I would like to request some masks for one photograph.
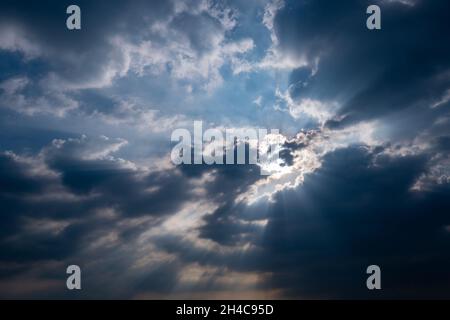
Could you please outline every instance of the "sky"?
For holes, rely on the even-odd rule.
[[[351,299],[450,298],[450,2],[443,0],[367,0],[345,1],[313,0],[253,0],[243,1],[187,0],[146,1],[142,0],[44,1],[3,0],[0,9],[0,298],[117,299]],[[228,129],[257,128],[278,129],[282,140],[279,165],[271,176],[260,175],[258,164],[232,165],[175,165],[171,160],[171,133],[180,127],[192,131],[194,121],[202,121],[205,128]],[[82,270],[82,290],[66,290],[66,267],[77,264]],[[81,30],[66,29],[66,8],[73,3],[81,8]],[[366,8],[374,3],[381,8],[381,30],[368,30]],[[380,266],[382,290],[367,290],[367,266]]]

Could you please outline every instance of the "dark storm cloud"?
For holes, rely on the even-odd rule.
[[[100,219],[95,220],[95,213],[101,210],[112,208],[119,214],[119,220],[145,215],[158,217],[177,210],[183,202],[192,197],[188,181],[181,179],[182,175],[173,170],[147,173],[125,168],[121,162],[113,159],[84,159],[80,157],[84,152],[91,153],[108,147],[108,142],[103,139],[96,140],[90,145],[89,139],[85,137],[81,139],[73,139],[66,141],[60,147],[51,146],[41,153],[42,158],[21,158],[11,153],[5,153],[0,156],[0,195],[2,202],[2,223],[0,228],[1,256],[2,260],[21,260],[19,261],[54,259],[65,257],[74,253],[81,244],[80,240],[92,231],[108,226],[107,222],[100,228]],[[50,219],[58,223],[70,222],[68,227],[59,232],[31,232],[23,228],[27,219]],[[53,172],[39,172],[46,164]],[[34,163],[25,160],[34,159]],[[116,141],[110,141],[112,146]],[[71,222],[80,219],[75,223]]]
[[[65,24],[67,17],[66,8],[73,3],[69,1],[5,1],[0,6],[1,27],[5,29],[13,27],[20,38],[26,39],[35,49],[35,55],[43,60],[58,77],[73,84],[82,86],[92,82],[95,88],[97,81],[101,87],[103,78],[108,71],[118,72],[126,66],[119,48],[114,47],[110,41],[112,36],[124,33],[139,40],[143,36],[151,23],[159,19],[165,20],[173,11],[172,2],[168,1],[145,1],[135,0],[131,7],[128,1],[101,1],[78,1],[77,5],[82,9],[82,29],[76,32],[72,32],[66,28]],[[27,55],[27,47],[22,48]]]
[[[265,284],[266,289],[281,289],[286,297],[444,297],[448,283],[447,271],[450,266],[449,254],[450,236],[446,227],[450,224],[449,213],[448,185],[441,185],[428,192],[410,192],[411,187],[426,168],[429,156],[392,157],[385,154],[386,149],[381,147],[374,150],[361,146],[338,150],[326,156],[321,169],[307,177],[303,185],[294,190],[279,191],[270,207],[257,205],[250,208],[243,205],[232,205],[234,198],[254,181],[255,177],[240,170],[243,166],[232,166],[218,174],[222,177],[211,183],[209,193],[211,197],[222,200],[224,204],[205,220],[206,224],[202,229],[202,237],[231,246],[249,242],[260,249],[248,251],[244,257],[239,252],[230,254],[210,252],[196,247],[176,236],[159,236],[152,241],[159,249],[176,254],[179,260],[159,267],[135,278],[122,275],[127,283],[116,284],[123,295],[132,295],[142,291],[168,293],[176,284],[176,275],[186,263],[197,263],[253,272],[272,272],[271,281]],[[2,260],[19,262],[53,259],[66,259],[74,255],[89,238],[92,231],[114,229],[114,224],[103,221],[87,220],[91,222],[72,225],[57,236],[39,234],[25,236],[20,240],[2,247]],[[94,208],[109,205],[120,205],[125,201],[120,193],[136,202],[140,193],[134,196],[136,179],[119,177],[127,171],[112,174],[106,180],[97,172],[102,162],[57,160],[57,156],[52,154],[53,168],[61,173],[65,185],[76,193],[102,192],[101,200],[95,200]],[[102,255],[111,260],[107,269],[100,265],[96,271],[103,276],[87,281],[89,286],[118,274],[127,265],[109,249],[104,249]],[[365,268],[371,264],[381,265],[383,274],[383,293],[370,295],[365,288]],[[253,220],[257,218],[268,218],[267,228],[262,233],[255,226],[239,224],[236,219]],[[146,186],[165,186],[170,178],[161,173],[144,179]],[[30,177],[9,159],[3,159],[2,163],[25,181]],[[208,166],[195,166],[195,172],[182,168],[191,178],[213,170]],[[90,287],[89,296],[113,297],[106,289],[110,284],[96,290]],[[70,178],[70,171],[79,169],[87,175],[81,184]],[[215,184],[226,183],[230,195],[218,195]],[[132,229],[122,235],[131,240],[144,230]],[[17,190],[18,194],[39,192],[39,187],[33,186]],[[402,290],[412,282],[415,290],[407,293]],[[23,265],[6,273],[15,274],[24,269]],[[121,206],[123,215],[136,213]],[[33,203],[31,211],[46,209]],[[74,217],[84,209],[74,208]],[[112,189],[127,186],[112,193]],[[47,203],[47,207],[55,206],[55,203]],[[19,226],[15,233],[20,235]],[[107,171],[109,166],[103,163]]]
[[[188,201],[193,201],[200,196],[194,192],[192,182],[206,174],[212,174],[212,178],[202,186],[212,202],[228,203],[260,177],[258,167],[238,165],[226,166],[211,166],[203,165],[166,169],[147,173],[129,168],[121,160],[111,156],[124,141],[120,139],[92,138],[84,137],[65,140],[56,140],[37,155],[20,156],[7,152],[0,157],[2,215],[2,226],[0,230],[0,248],[1,282],[15,277],[22,282],[32,270],[38,277],[29,279],[30,285],[42,280],[55,281],[64,281],[64,273],[51,268],[48,274],[41,273],[39,267],[53,261],[69,264],[74,261],[81,265],[90,265],[95,261],[94,267],[84,267],[87,293],[76,297],[131,297],[143,291],[150,291],[156,294],[168,293],[177,281],[177,275],[187,263],[223,264],[232,257],[193,247],[191,243],[176,236],[162,235],[154,238],[152,242],[156,249],[176,254],[178,260],[159,264],[150,270],[134,275],[123,272],[135,261],[128,256],[136,250],[127,251],[127,243],[133,243],[146,231],[160,222],[161,217],[176,213]],[[120,240],[90,252],[87,248],[112,232],[116,233]],[[34,297],[54,296],[67,297],[62,288],[53,292],[35,291]],[[127,225],[129,220],[153,216],[152,222]],[[101,211],[112,210],[117,214],[113,216],[102,216]],[[110,282],[110,277],[123,279],[116,282]],[[0,296],[8,296],[8,292],[0,292]],[[99,262],[98,255],[105,261]],[[54,268],[63,268],[59,264]]]
[[[374,1],[348,1],[342,2],[317,0],[319,1],[294,1],[286,3],[285,7],[276,15],[274,27],[282,50],[306,59],[313,65],[316,58],[320,59],[316,75],[304,68],[293,72],[291,78],[291,95],[297,98],[308,97],[324,100],[337,100],[343,103],[335,121],[331,121],[327,124],[332,128],[364,120],[371,119],[410,108],[415,112],[419,109],[427,109],[442,98],[450,85],[450,48],[448,37],[450,26],[447,13],[450,9],[448,1],[415,1],[413,6],[404,4],[399,1],[378,1],[382,14],[382,30],[369,31],[366,27],[366,8]]]
[[[222,204],[212,215],[205,218],[207,227],[201,229],[200,236],[206,238],[213,240],[218,243],[225,245],[238,242],[238,238],[243,241],[245,240],[242,236],[243,230],[247,230],[248,234],[255,230],[255,226],[239,226],[231,221],[235,212],[239,213],[243,207],[234,204],[236,198],[242,193],[246,192],[250,186],[259,180],[267,178],[260,175],[260,167],[257,165],[241,165],[237,164],[217,165],[182,165],[181,170],[186,177],[198,177],[203,174],[213,172],[214,179],[206,184],[207,196],[212,202]],[[246,163],[248,163],[248,147],[246,147]],[[234,159],[237,159],[237,147],[234,150]],[[223,162],[226,163],[225,155]],[[238,237],[233,240],[234,236]]]
[[[1,154],[0,157],[1,178],[0,191],[1,193],[22,194],[27,193],[38,192],[42,190],[43,184],[38,181],[31,178],[26,175],[21,165],[16,162],[11,155],[7,154]]]
[[[236,243],[247,231],[235,223],[236,219],[245,217],[245,211],[254,211],[262,218],[268,218],[268,224],[262,235],[251,240],[261,251],[236,267],[274,273],[266,288],[281,288],[287,297],[342,298],[369,298],[448,297],[450,258],[450,235],[448,230],[450,205],[448,184],[439,185],[426,192],[412,192],[411,188],[425,169],[431,155],[408,156],[400,157],[387,155],[383,147],[372,150],[362,145],[337,150],[325,156],[322,167],[306,177],[304,184],[295,189],[278,192],[269,208],[242,208],[234,210],[225,205],[207,220],[211,223],[203,227],[203,234],[220,242],[220,233],[212,221],[221,221],[228,244]],[[366,275],[365,270],[371,263],[381,266],[383,291],[370,293],[365,286]]]
[[[21,237],[22,229],[24,218],[29,217],[39,218],[51,216],[51,211],[56,210],[67,211],[56,201],[53,205],[52,210],[42,212],[41,210],[46,210],[46,206],[39,203],[35,207],[32,201],[27,201],[28,197],[35,195],[44,195],[55,182],[50,177],[40,176],[36,176],[30,173],[26,163],[20,163],[10,154],[2,154],[0,157],[0,179],[2,187],[0,190],[0,198],[2,205],[2,223],[0,229],[0,260],[4,262],[7,261],[17,261],[15,262],[43,260],[50,258],[60,258],[66,256],[67,252],[72,252],[71,248],[68,244],[73,243],[70,239],[74,234],[69,230],[59,238],[53,237],[46,234],[39,234],[30,236]],[[62,243],[66,245],[61,246]]]

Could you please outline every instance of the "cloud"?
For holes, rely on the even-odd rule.
[[[13,292],[14,296],[65,296],[64,285],[64,265],[74,263],[81,265],[85,276],[87,297],[132,297],[136,295],[152,292],[162,295],[176,285],[186,286],[186,290],[193,290],[189,281],[178,278],[188,267],[183,260],[189,257],[188,253],[173,252],[168,242],[175,240],[179,244],[190,244],[192,253],[196,250],[203,251],[217,261],[214,252],[225,251],[219,255],[234,255],[234,248],[226,248],[200,237],[199,229],[204,223],[203,218],[214,211],[219,203],[226,202],[260,176],[255,167],[250,171],[245,166],[211,167],[207,166],[174,168],[169,166],[159,170],[143,168],[114,155],[127,143],[122,139],[114,139],[103,136],[96,138],[83,137],[55,140],[36,154],[21,155],[11,152],[3,153],[0,159],[2,184],[0,190],[4,211],[0,233],[0,263],[6,271],[0,281],[8,289],[12,278],[15,283],[22,283],[21,288]],[[115,274],[124,280],[112,284],[107,278]],[[218,282],[225,269],[215,265]],[[0,296],[9,296],[11,292],[1,291]],[[229,270],[233,278],[242,276]],[[153,282],[164,277],[167,281]],[[133,270],[124,274],[123,270]],[[211,262],[197,261],[202,264]]]
[[[0,200],[3,206],[0,227],[0,296],[7,298],[188,298],[192,297],[249,298],[387,298],[448,297],[449,207],[449,48],[446,39],[448,5],[443,2],[407,1],[377,1],[382,9],[382,31],[372,32],[365,28],[367,2],[293,1],[132,1],[81,1],[82,31],[72,32],[65,29],[65,0],[44,3],[10,2],[0,3],[0,121],[4,133],[0,153]],[[280,158],[270,176],[261,176],[259,165],[173,165],[170,161],[170,130],[180,127],[190,128],[194,118],[214,128],[264,127],[281,129]],[[65,290],[65,266],[78,263],[83,271],[83,291],[76,293]],[[381,265],[383,291],[376,293],[365,290],[366,267],[371,264]]]
[[[149,171],[114,156],[126,143],[121,139],[81,137],[77,139],[57,140],[34,155],[3,154],[0,163],[4,187],[0,191],[5,210],[0,240],[2,265],[8,278],[0,279],[6,286],[12,274],[16,283],[29,283],[16,293],[18,297],[47,295],[65,297],[68,293],[56,287],[64,281],[59,273],[63,265],[75,262],[83,266],[86,293],[76,297],[165,297],[212,292],[228,292],[235,295],[235,290],[270,293],[276,297],[371,297],[364,288],[365,266],[376,263],[382,267],[384,280],[389,285],[382,297],[445,297],[447,284],[440,279],[447,269],[448,235],[448,181],[428,189],[414,190],[413,186],[427,169],[429,161],[433,161],[433,149],[416,154],[403,155],[390,152],[390,146],[381,147],[357,145],[331,149],[319,157],[320,165],[304,173],[302,183],[281,189],[272,188],[272,198],[249,202],[240,196],[267,179],[261,177],[256,167],[233,165],[169,167],[158,171]],[[286,142],[285,146],[292,154],[314,145],[321,133],[308,132]],[[404,282],[418,278],[418,292],[403,292]],[[424,270],[440,265],[433,277],[423,282]],[[290,168],[299,162],[295,157],[285,163]],[[47,273],[38,272],[45,264]]]
[[[303,98],[298,101],[294,101],[288,92],[281,92],[278,88],[275,92],[276,97],[278,98],[281,104],[285,105],[285,109],[292,117],[296,119],[305,118],[310,118],[322,125],[329,119],[330,119],[338,107],[337,103],[321,102],[323,101],[307,98]],[[279,104],[277,108],[282,109]]]
[[[2,4],[2,42],[0,46],[2,53],[8,56],[20,56],[20,67],[13,70],[14,76],[5,78],[1,86],[10,85],[19,79],[27,80],[13,92],[4,90],[2,96],[2,107],[30,116],[52,115],[60,118],[80,115],[91,117],[100,116],[100,120],[112,123],[125,122],[142,127],[142,119],[154,120],[156,114],[170,107],[167,101],[160,102],[157,95],[148,93],[149,87],[171,96],[177,101],[190,98],[194,93],[211,93],[223,84],[223,67],[230,65],[236,75],[247,69],[248,64],[246,57],[254,48],[254,41],[248,37],[230,37],[231,32],[236,28],[239,12],[231,6],[213,1],[161,1],[151,2],[138,0],[129,6],[127,1],[103,2],[78,2],[82,12],[82,30],[68,31],[61,16],[65,17],[66,2],[57,1],[30,5],[26,3]],[[124,91],[132,80],[139,84],[132,87],[132,97],[126,97]],[[98,98],[109,101],[100,109]],[[161,115],[161,122],[175,120]],[[115,90],[123,91],[117,96]],[[142,86],[142,92],[135,93]],[[183,112],[176,112],[183,118]],[[173,91],[178,91],[178,95],[173,95]],[[101,13],[102,19],[96,19]]]
[[[64,2],[57,1],[43,5],[35,10],[30,10],[30,5],[18,3],[13,6],[4,3],[2,10],[3,15],[9,17],[3,21],[7,28],[2,29],[5,35],[1,49],[21,52],[27,57],[44,60],[51,67],[44,80],[46,86],[75,90],[110,86],[116,78],[125,76],[130,72],[158,74],[168,71],[175,79],[200,79],[206,87],[213,86],[222,80],[219,71],[225,60],[250,49],[246,42],[227,43],[224,34],[235,27],[235,12],[231,8],[208,1],[200,1],[187,5],[178,2],[164,1],[153,2],[135,1],[131,7],[124,1],[91,3],[83,2],[78,4],[82,10],[82,30],[75,32],[68,31],[62,26],[57,25],[61,19],[55,19],[65,13]],[[102,19],[96,19],[90,14],[101,11]],[[19,35],[20,32],[27,34],[25,38]]]
[[[71,110],[75,109],[79,106],[78,102],[69,96],[57,90],[45,89],[43,92],[39,85],[37,87],[28,77],[21,76],[17,77],[11,78],[0,83],[0,88],[3,92],[1,96],[2,100],[0,106],[10,109],[16,112],[23,113],[29,115],[33,115],[37,113],[51,113],[58,117],[61,117]]]
[[[229,245],[241,239],[250,239],[257,249],[257,253],[242,264],[251,269],[260,272],[272,272],[266,284],[268,289],[278,289],[284,297],[299,298],[303,297],[326,298],[369,298],[444,297],[448,295],[447,290],[448,282],[444,281],[448,266],[447,252],[450,244],[445,228],[449,222],[447,212],[450,204],[447,199],[448,183],[428,191],[419,193],[411,191],[411,187],[426,167],[427,155],[396,157],[384,155],[381,148],[372,150],[362,145],[339,149],[326,155],[320,168],[305,176],[305,182],[296,188],[279,191],[266,209],[259,202],[245,208],[225,206],[211,216],[212,221],[222,222],[219,229],[211,223],[204,226],[204,233],[216,239],[220,230]],[[381,293],[371,293],[365,287],[366,267],[372,263],[382,267],[384,288]],[[239,227],[238,219],[257,219],[267,219],[263,234],[259,234],[252,229]],[[404,291],[405,283],[415,282],[415,290]],[[432,276],[426,271],[431,269],[436,271]],[[251,234],[254,238],[244,238]]]
[[[302,100],[337,101],[341,106],[333,122],[329,122],[330,127],[345,126],[361,121],[365,121],[382,117],[398,112],[413,112],[430,107],[444,96],[450,84],[447,74],[449,69],[448,60],[449,47],[442,37],[442,31],[450,28],[448,21],[442,13],[449,8],[442,2],[431,3],[424,1],[417,2],[413,7],[402,2],[380,2],[383,20],[381,31],[371,32],[364,27],[366,17],[365,10],[370,3],[331,3],[319,0],[310,2],[302,1],[287,4],[277,11],[273,19],[273,31],[277,38],[280,50],[306,60],[310,69],[318,68],[305,85],[304,80],[292,79],[292,89],[290,93],[293,99]],[[429,16],[433,16],[433,23],[429,23]],[[417,39],[421,39],[419,46]]]

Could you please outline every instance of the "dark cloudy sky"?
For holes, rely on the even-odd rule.
[[[0,1],[0,298],[450,298],[450,3],[446,0],[387,0],[333,1],[325,0],[167,1],[86,1]],[[197,119],[209,128],[256,128],[279,129],[284,141],[281,157],[284,163],[271,176],[260,176],[258,165],[173,165],[170,159],[172,130],[191,127]],[[82,268],[82,291],[66,290],[66,266],[75,264]],[[373,264],[382,267],[382,291],[366,290],[366,267]],[[70,31],[65,27],[67,5],[79,4],[82,14],[82,30]],[[381,6],[382,30],[371,31],[366,28],[366,8],[373,3]]]

